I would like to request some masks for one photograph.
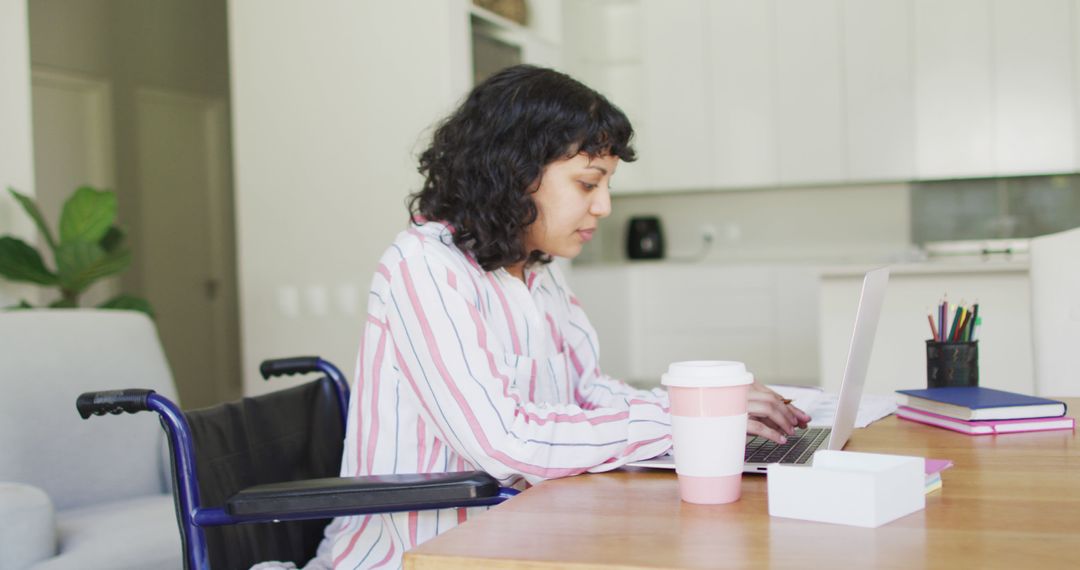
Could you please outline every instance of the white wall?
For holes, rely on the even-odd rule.
[[[119,205],[118,223],[126,229],[134,260],[129,270],[94,285],[80,300],[87,307],[123,291],[147,298],[157,313],[156,323],[185,406],[199,406],[237,398],[241,391],[230,165],[228,159],[228,65],[226,4],[217,0],[34,0],[27,2],[31,64],[36,78],[33,91],[37,199],[54,228],[62,205],[76,187],[85,184],[116,189]],[[212,297],[205,293],[206,283],[216,283],[217,294]],[[151,164],[152,149],[158,149],[164,161]],[[185,119],[159,121],[173,113],[186,113]],[[42,292],[39,301],[48,302],[56,292]],[[192,239],[176,239],[185,233],[198,232]]]
[[[119,204],[119,222],[127,229],[133,254],[133,266],[121,276],[125,291],[140,292],[144,281],[143,273],[146,255],[140,237],[148,233],[141,226],[141,193],[137,154],[135,105],[138,89],[150,88],[226,101],[228,97],[228,69],[224,9],[218,0],[35,0],[28,2],[30,19],[34,23],[30,38],[32,62],[36,69],[72,72],[108,83],[112,92],[111,101],[116,162],[114,186]],[[50,200],[59,205],[75,187],[64,189]],[[43,156],[41,167],[48,168],[49,156]]]
[[[35,231],[31,222],[14,200],[9,197],[7,187],[13,187],[25,194],[34,195],[30,92],[29,50],[26,0],[0,0],[0,124],[3,128],[0,138],[0,219],[0,235],[10,233],[27,240],[32,240]],[[34,291],[29,287],[15,286],[0,280],[0,308],[15,303],[20,298],[28,298]]]
[[[229,5],[235,176],[245,394],[266,392],[257,376],[257,363],[267,357],[315,353],[336,363],[351,377],[365,315],[367,287],[379,256],[407,220],[404,198],[421,183],[414,166],[428,127],[442,117],[465,92],[468,75],[465,4],[460,0],[450,2],[334,0],[312,4],[234,0]]]
[[[839,186],[802,187],[697,193],[621,196],[613,198],[613,214],[601,222],[598,237],[583,254],[581,261],[606,262],[625,261],[625,228],[630,216],[659,214],[663,225],[669,257],[691,255],[700,250],[702,226],[711,226],[717,233],[706,262],[783,262],[834,263],[890,260],[910,247],[910,193],[907,183]]]

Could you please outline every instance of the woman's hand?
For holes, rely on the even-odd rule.
[[[801,410],[785,402],[781,396],[759,382],[754,381],[750,389],[748,397],[748,417],[747,432],[753,435],[760,435],[781,444],[786,443],[786,435],[793,435],[796,427],[805,428],[811,417]]]

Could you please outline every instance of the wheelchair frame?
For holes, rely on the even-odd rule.
[[[151,390],[123,390],[85,393],[77,399],[77,409],[84,420],[94,415],[129,413],[152,411],[158,413],[173,451],[175,476],[174,489],[179,524],[185,552],[185,567],[200,570],[209,569],[208,548],[203,528],[207,527],[248,523],[319,519],[332,517],[462,507],[493,506],[519,493],[516,489],[499,486],[496,494],[478,495],[470,498],[432,503],[403,503],[365,508],[347,506],[254,515],[238,515],[229,513],[225,507],[202,507],[197,481],[193,435],[185,415],[175,403]],[[289,375],[320,371],[331,380],[337,393],[342,422],[346,425],[348,408],[349,388],[340,370],[332,364],[318,357],[296,357],[264,361],[259,368],[264,379],[285,374]],[[361,478],[340,478],[343,492],[357,492],[360,484],[373,489],[381,483],[366,483]],[[442,479],[461,478],[461,473],[432,474],[428,479],[434,483]],[[474,480],[463,484],[480,488]],[[383,481],[389,477],[379,476]]]

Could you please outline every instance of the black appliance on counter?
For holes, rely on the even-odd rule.
[[[660,259],[664,257],[664,240],[660,221],[658,217],[652,216],[644,216],[640,217],[632,217],[628,223],[626,248],[627,256],[631,259]]]

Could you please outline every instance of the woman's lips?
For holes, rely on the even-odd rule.
[[[578,230],[578,234],[582,237],[583,241],[587,242],[591,240],[593,236],[595,229],[589,229],[587,230]]]

